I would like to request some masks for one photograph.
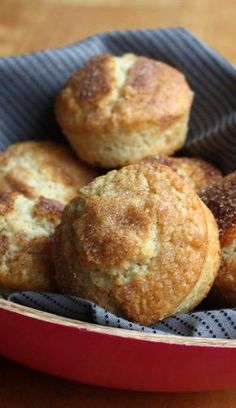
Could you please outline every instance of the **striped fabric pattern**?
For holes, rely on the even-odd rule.
[[[152,333],[197,337],[231,339],[236,339],[236,309],[225,309],[217,310],[197,311],[187,314],[180,314],[176,316],[169,317],[151,326],[147,327],[141,325],[127,320],[119,316],[114,315],[96,304],[88,300],[73,296],[50,293],[19,292],[10,294],[8,299],[16,303],[43,311],[56,314],[61,316],[102,325]]]
[[[175,29],[143,30],[105,33],[97,35],[65,48],[45,51],[23,56],[11,57],[0,59],[0,81],[1,85],[0,102],[0,149],[4,149],[11,143],[25,139],[50,138],[62,138],[53,114],[53,108],[55,95],[70,75],[74,71],[93,56],[102,53],[112,53],[119,55],[128,52],[132,52],[154,58],[169,63],[183,72],[195,93],[195,97],[190,122],[190,129],[185,149],[185,153],[198,156],[211,161],[220,166],[225,173],[230,172],[236,168],[236,140],[234,136],[236,127],[236,69],[226,61],[184,29]]]
[[[118,55],[129,52],[154,58],[176,67],[184,73],[195,95],[190,121],[190,127],[187,141],[182,153],[200,157],[218,165],[225,174],[236,169],[236,70],[228,62],[186,30],[181,28],[171,29],[141,30],[105,33],[94,36],[64,48],[34,53],[35,54],[0,59],[0,151],[12,143],[28,139],[63,139],[53,113],[55,96],[72,72],[79,68],[90,58],[101,53],[112,53]],[[25,292],[10,295],[10,300],[36,308],[72,318],[95,322],[95,323],[137,330],[171,333],[182,335],[229,338],[236,338],[236,310],[227,310],[199,312],[168,318],[153,327],[143,327],[113,315],[87,300],[55,294],[42,294]]]

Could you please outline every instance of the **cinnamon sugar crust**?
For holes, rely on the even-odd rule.
[[[143,324],[150,324],[176,312],[189,310],[199,303],[209,290],[215,277],[219,264],[219,253],[218,230],[213,216],[197,196],[176,173],[164,165],[145,163],[125,167],[117,171],[110,172],[81,189],[79,195],[64,210],[61,223],[56,230],[53,251],[56,283],[62,292],[76,294],[94,301],[112,312]]]
[[[56,100],[56,116],[61,127],[78,156],[93,166],[108,168],[119,167],[136,161],[148,155],[163,152],[169,154],[174,152],[183,145],[186,137],[188,117],[193,97],[192,93],[183,74],[167,64],[131,54],[126,54],[120,57],[107,54],[97,56],[88,61],[82,68],[73,74],[59,94]]]
[[[98,173],[78,160],[70,149],[54,142],[48,141],[27,141],[11,145],[7,150],[1,153],[0,158],[0,192],[11,192],[16,191],[20,192],[29,198],[36,198],[42,196],[62,202],[66,203],[75,197],[80,188],[92,180]]]
[[[236,307],[236,171],[223,178],[222,181],[207,189],[201,194],[202,199],[210,209],[214,215],[218,224],[220,233],[221,253],[221,266],[210,295],[210,299],[219,307],[224,306]]]
[[[194,158],[178,157],[170,157],[166,155],[162,154],[163,155],[158,155],[146,157],[143,161],[146,162],[154,162],[167,165],[173,170],[177,172],[198,194],[209,186],[218,182],[223,178],[221,171],[211,164],[203,160]]]
[[[37,199],[29,199],[20,193],[14,192],[0,194],[0,286],[8,290],[22,290],[51,291],[55,289],[53,266],[51,256],[52,238],[55,228],[60,223],[61,214],[64,207],[61,203],[41,197]]]

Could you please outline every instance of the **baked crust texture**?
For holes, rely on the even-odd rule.
[[[199,193],[204,190],[209,186],[218,182],[223,178],[222,174],[219,169],[207,162],[203,160],[195,158],[177,157],[170,157],[166,155],[162,154],[162,155],[149,156],[144,159],[143,158],[144,162],[154,162],[166,165],[176,172],[192,187],[195,192]]]
[[[20,192],[29,198],[36,198],[42,196],[66,203],[76,196],[80,188],[92,180],[97,174],[97,172],[78,160],[70,149],[57,143],[49,141],[27,141],[11,145],[8,149],[0,154],[0,192],[12,192],[16,191]]]
[[[206,205],[210,208],[215,217],[219,227],[220,234],[221,254],[222,256],[220,269],[211,292],[211,299],[218,307],[223,306],[227,306],[236,307],[236,171],[226,176],[218,183],[202,192],[201,196]]]
[[[193,94],[183,74],[167,64],[144,57],[139,57],[133,54],[128,54],[118,57],[108,54],[97,56],[88,61],[86,65],[73,74],[59,94],[56,100],[56,115],[64,133],[80,158],[94,166],[108,168],[117,168],[134,162],[150,154],[163,153],[171,154],[184,145],[187,132],[189,114],[193,97]]]
[[[142,163],[125,167],[117,171],[112,171],[94,181],[80,190],[79,196],[70,202],[64,210],[61,223],[56,230],[53,249],[53,256],[55,268],[55,278],[59,289],[65,293],[72,293],[92,300],[112,312],[142,324],[150,324],[169,315],[190,310],[204,298],[212,285],[219,265],[219,252],[218,229],[212,214],[187,184],[170,168],[160,164]]]
[[[64,206],[62,203],[41,197],[36,199],[30,199],[17,192],[0,193],[0,287],[9,290],[25,290],[46,291],[55,290],[55,285],[51,251],[52,243],[52,239],[56,226],[59,224]]]

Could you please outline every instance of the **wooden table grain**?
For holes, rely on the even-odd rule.
[[[62,46],[98,32],[117,29],[177,26],[183,26],[191,30],[208,43],[230,61],[236,64],[235,39],[236,29],[235,18],[236,0],[230,0],[40,0],[0,0],[0,55],[20,54],[41,49]]]
[[[38,50],[66,45],[97,32],[117,29],[177,26],[184,26],[192,31],[214,48],[232,63],[236,64],[235,39],[236,35],[235,12],[236,0],[86,0],[0,0],[0,56],[5,56],[25,53]],[[167,408],[192,407],[213,408],[232,407],[236,406],[236,390],[204,393],[174,394],[143,393],[104,389],[72,382],[57,378],[28,369],[0,357],[0,407],[14,408],[81,407],[123,407],[158,407]]]
[[[107,389],[78,383],[61,379],[31,370],[4,359],[0,358],[0,406],[3,408],[109,408],[129,408],[133,407],[138,408],[199,408],[233,408],[236,404],[236,391],[230,390],[229,391],[198,393],[155,393],[135,392]]]

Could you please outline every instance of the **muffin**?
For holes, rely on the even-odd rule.
[[[41,197],[36,199],[29,199],[18,192],[0,193],[0,287],[9,290],[24,290],[47,291],[55,289],[55,285],[53,275],[53,267],[51,253],[52,238],[55,228],[60,221],[62,211],[64,206],[59,202]]]
[[[204,191],[201,196],[206,205],[210,208],[215,217],[219,227],[220,234],[221,254],[222,256],[220,269],[210,294],[209,299],[214,305],[219,307],[224,306],[236,307],[236,172],[234,172],[225,177],[218,183]]]
[[[87,186],[81,189],[79,195],[67,205],[63,213],[61,223],[56,229],[53,248],[53,255],[55,270],[55,278],[58,288],[65,293],[75,294],[93,301],[114,313],[140,323],[148,325],[169,315],[191,310],[205,297],[213,282],[219,266],[219,246],[217,225],[210,211],[188,185],[173,171],[165,165],[149,163],[140,163],[109,172],[104,176],[99,177]]]
[[[56,117],[64,133],[79,157],[93,166],[108,168],[117,168],[134,162],[151,154],[163,153],[171,154],[183,146],[186,138],[190,110],[193,98],[193,94],[183,74],[167,64],[144,57],[140,57],[133,54],[126,54],[120,57],[107,54],[97,56],[88,61],[85,66],[74,73],[60,92],[56,100]]]
[[[46,141],[27,141],[11,145],[6,151],[0,154],[0,192],[12,192],[17,191],[22,193],[29,198],[34,198],[42,196],[65,203],[69,202],[77,193],[82,186],[92,180],[97,174],[95,171],[79,161],[70,149],[54,142]]]
[[[219,181],[223,178],[222,174],[218,168],[203,160],[194,158],[178,157],[169,157],[163,154],[162,155],[150,156],[142,160],[145,162],[154,162],[163,164],[168,166],[179,174],[192,188],[195,192],[200,193],[204,189],[209,186]]]

